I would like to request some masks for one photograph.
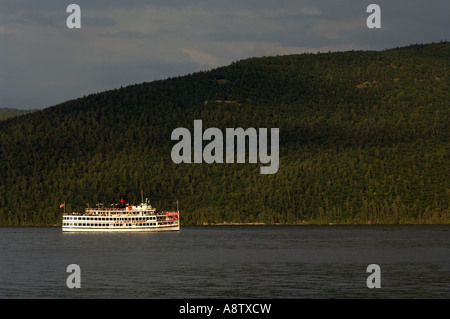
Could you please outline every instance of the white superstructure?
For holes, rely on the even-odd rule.
[[[65,232],[87,232],[91,231],[100,232],[109,232],[113,231],[117,232],[160,231],[180,231],[179,211],[163,212],[158,212],[153,208],[147,200],[139,205],[126,205],[125,207],[113,208],[86,208],[85,213],[63,213],[62,230]]]

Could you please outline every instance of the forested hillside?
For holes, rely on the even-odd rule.
[[[60,225],[62,210],[58,206],[65,200],[67,210],[82,211],[88,202],[92,206],[99,202],[109,205],[123,195],[131,202],[139,201],[141,188],[157,209],[173,209],[173,202],[178,198],[183,224],[232,222],[299,223],[449,223],[450,217],[450,43],[445,42],[379,51],[357,51],[250,58],[211,71],[135,85],[91,95],[0,122],[0,225]],[[203,128],[280,128],[280,168],[274,175],[260,175],[261,164],[173,164],[170,151],[176,142],[171,140],[171,132],[178,127],[186,127],[192,132],[194,119],[203,119]]]

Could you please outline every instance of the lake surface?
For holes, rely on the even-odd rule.
[[[0,227],[0,298],[248,298],[450,298],[450,226],[183,226],[180,232],[154,233],[63,233],[59,227]],[[65,283],[70,273],[66,272],[69,264],[78,264],[81,270],[81,288],[69,289]],[[381,288],[368,289],[366,282],[370,274],[366,271],[368,264],[379,264],[381,272]]]

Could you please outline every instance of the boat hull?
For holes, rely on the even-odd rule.
[[[63,226],[62,229],[63,232],[155,232],[176,231],[180,231],[180,225],[174,225],[172,226],[164,226],[142,227],[137,226],[123,227],[105,227],[83,226]]]

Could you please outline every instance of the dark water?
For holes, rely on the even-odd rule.
[[[47,227],[41,228],[0,228],[0,298],[250,298],[450,298],[450,226],[218,226],[190,227],[184,226],[180,232],[150,233],[62,233],[60,228]],[[369,275],[366,271],[368,264],[378,264],[381,269],[381,289],[369,289],[365,282]],[[69,289],[65,282],[70,274],[65,271],[69,264],[78,264],[81,269],[81,288]]]

